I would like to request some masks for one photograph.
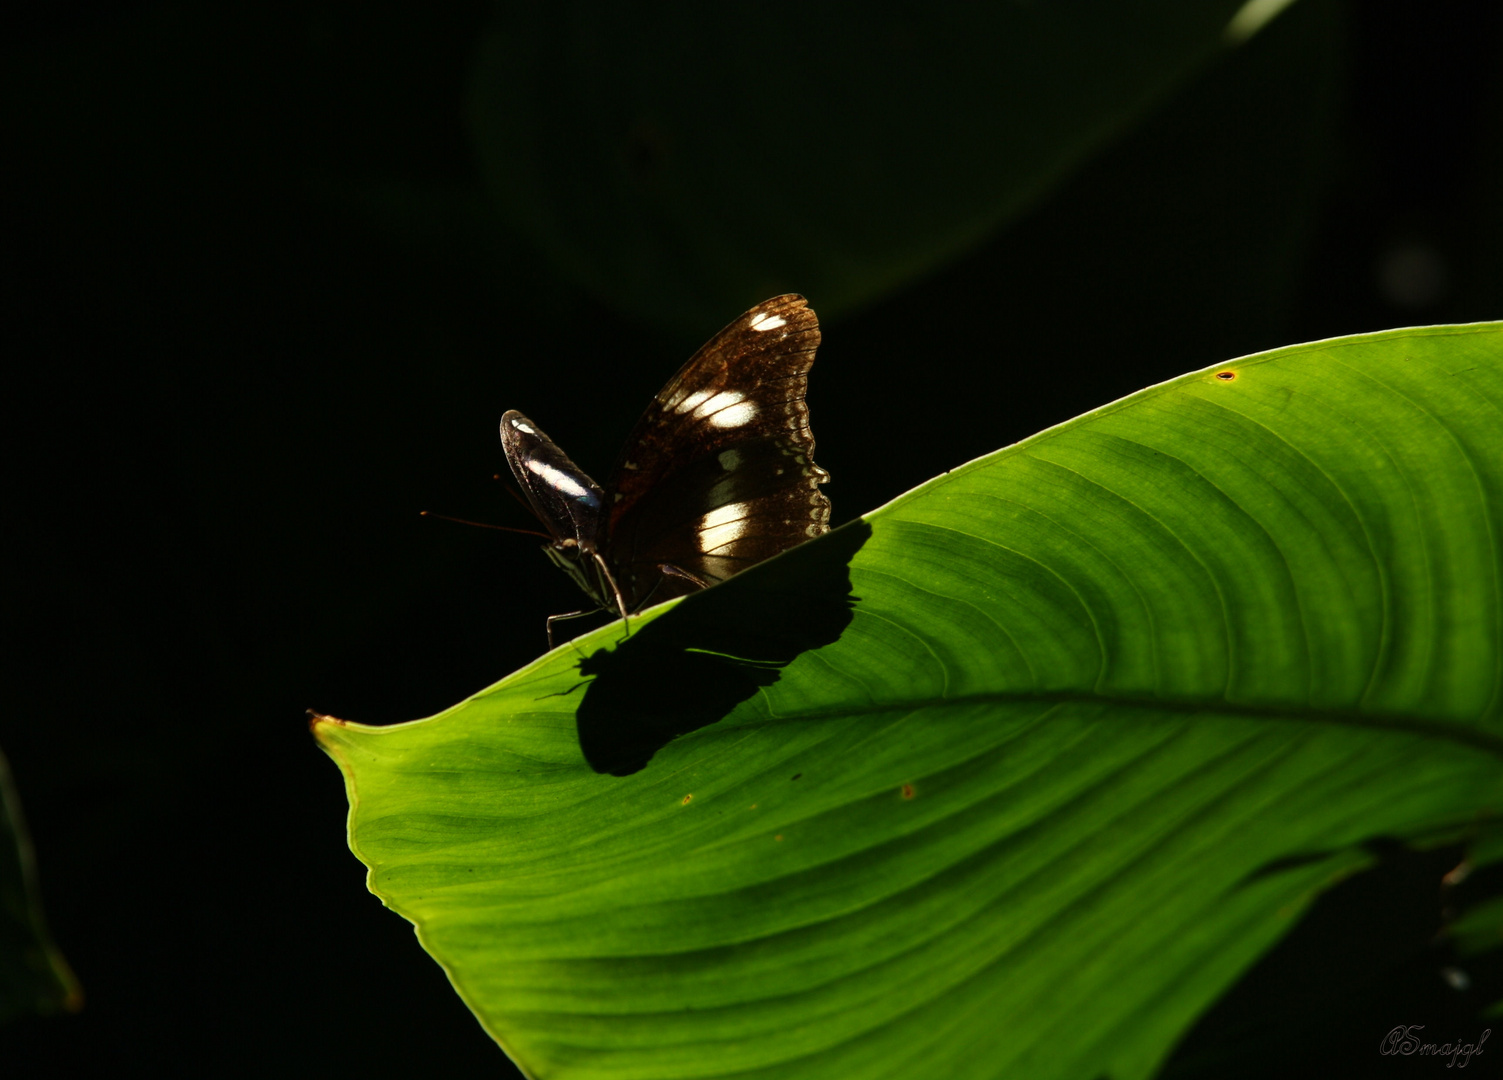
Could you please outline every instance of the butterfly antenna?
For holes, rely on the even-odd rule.
[[[538,537],[546,540],[550,539],[548,534],[535,530],[515,528],[486,523],[482,523],[427,511],[421,511],[419,516],[428,517],[460,524],[498,531],[502,531]]]

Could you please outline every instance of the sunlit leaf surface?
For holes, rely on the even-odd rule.
[[[581,753],[574,712],[611,674],[582,687],[578,659],[619,640],[619,624],[565,647],[438,717],[385,729],[320,718],[314,731],[347,777],[351,849],[369,866],[371,889],[409,920],[487,1029],[533,1075],[570,1078],[1148,1076],[1199,1012],[1290,926],[1317,892],[1365,863],[1362,842],[1381,836],[1425,844],[1494,830],[1503,795],[1503,519],[1503,323],[1390,332],[1281,349],[1169,381],[955,470],[869,515],[870,536],[849,559],[853,617],[837,641],[798,656],[724,718],[662,745],[643,768],[618,776],[594,772]],[[635,641],[692,619],[725,595],[754,595],[817,559],[839,532],[633,626]],[[660,698],[647,683],[635,708],[650,713]],[[672,701],[672,663],[664,664],[661,701]]]

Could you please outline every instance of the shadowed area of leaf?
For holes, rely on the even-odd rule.
[[[871,534],[871,525],[858,519],[837,530],[820,543],[797,548],[767,566],[752,583],[739,575],[708,591],[685,598],[671,619],[654,620],[612,650],[603,647],[579,662],[580,674],[592,676],[577,714],[580,745],[587,761],[596,771],[621,776],[640,770],[667,741],[722,720],[734,707],[779,680],[780,670],[804,652],[835,643],[852,621],[852,609],[860,599],[851,592],[849,563]]]

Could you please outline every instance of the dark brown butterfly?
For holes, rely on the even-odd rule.
[[[739,317],[704,345],[656,396],[631,433],[603,490],[533,423],[516,410],[505,413],[499,429],[508,463],[534,512],[553,538],[543,551],[579,584],[600,609],[625,617],[642,608],[713,585],[762,560],[828,531],[830,502],[818,489],[829,477],[815,462],[805,397],[807,378],[820,338],[817,317],[800,295],[788,294],[765,301]]]

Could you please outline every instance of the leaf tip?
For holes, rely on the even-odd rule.
[[[323,749],[327,752],[331,752],[335,731],[349,727],[349,722],[330,715],[320,713],[309,708],[306,712],[310,732]]]

